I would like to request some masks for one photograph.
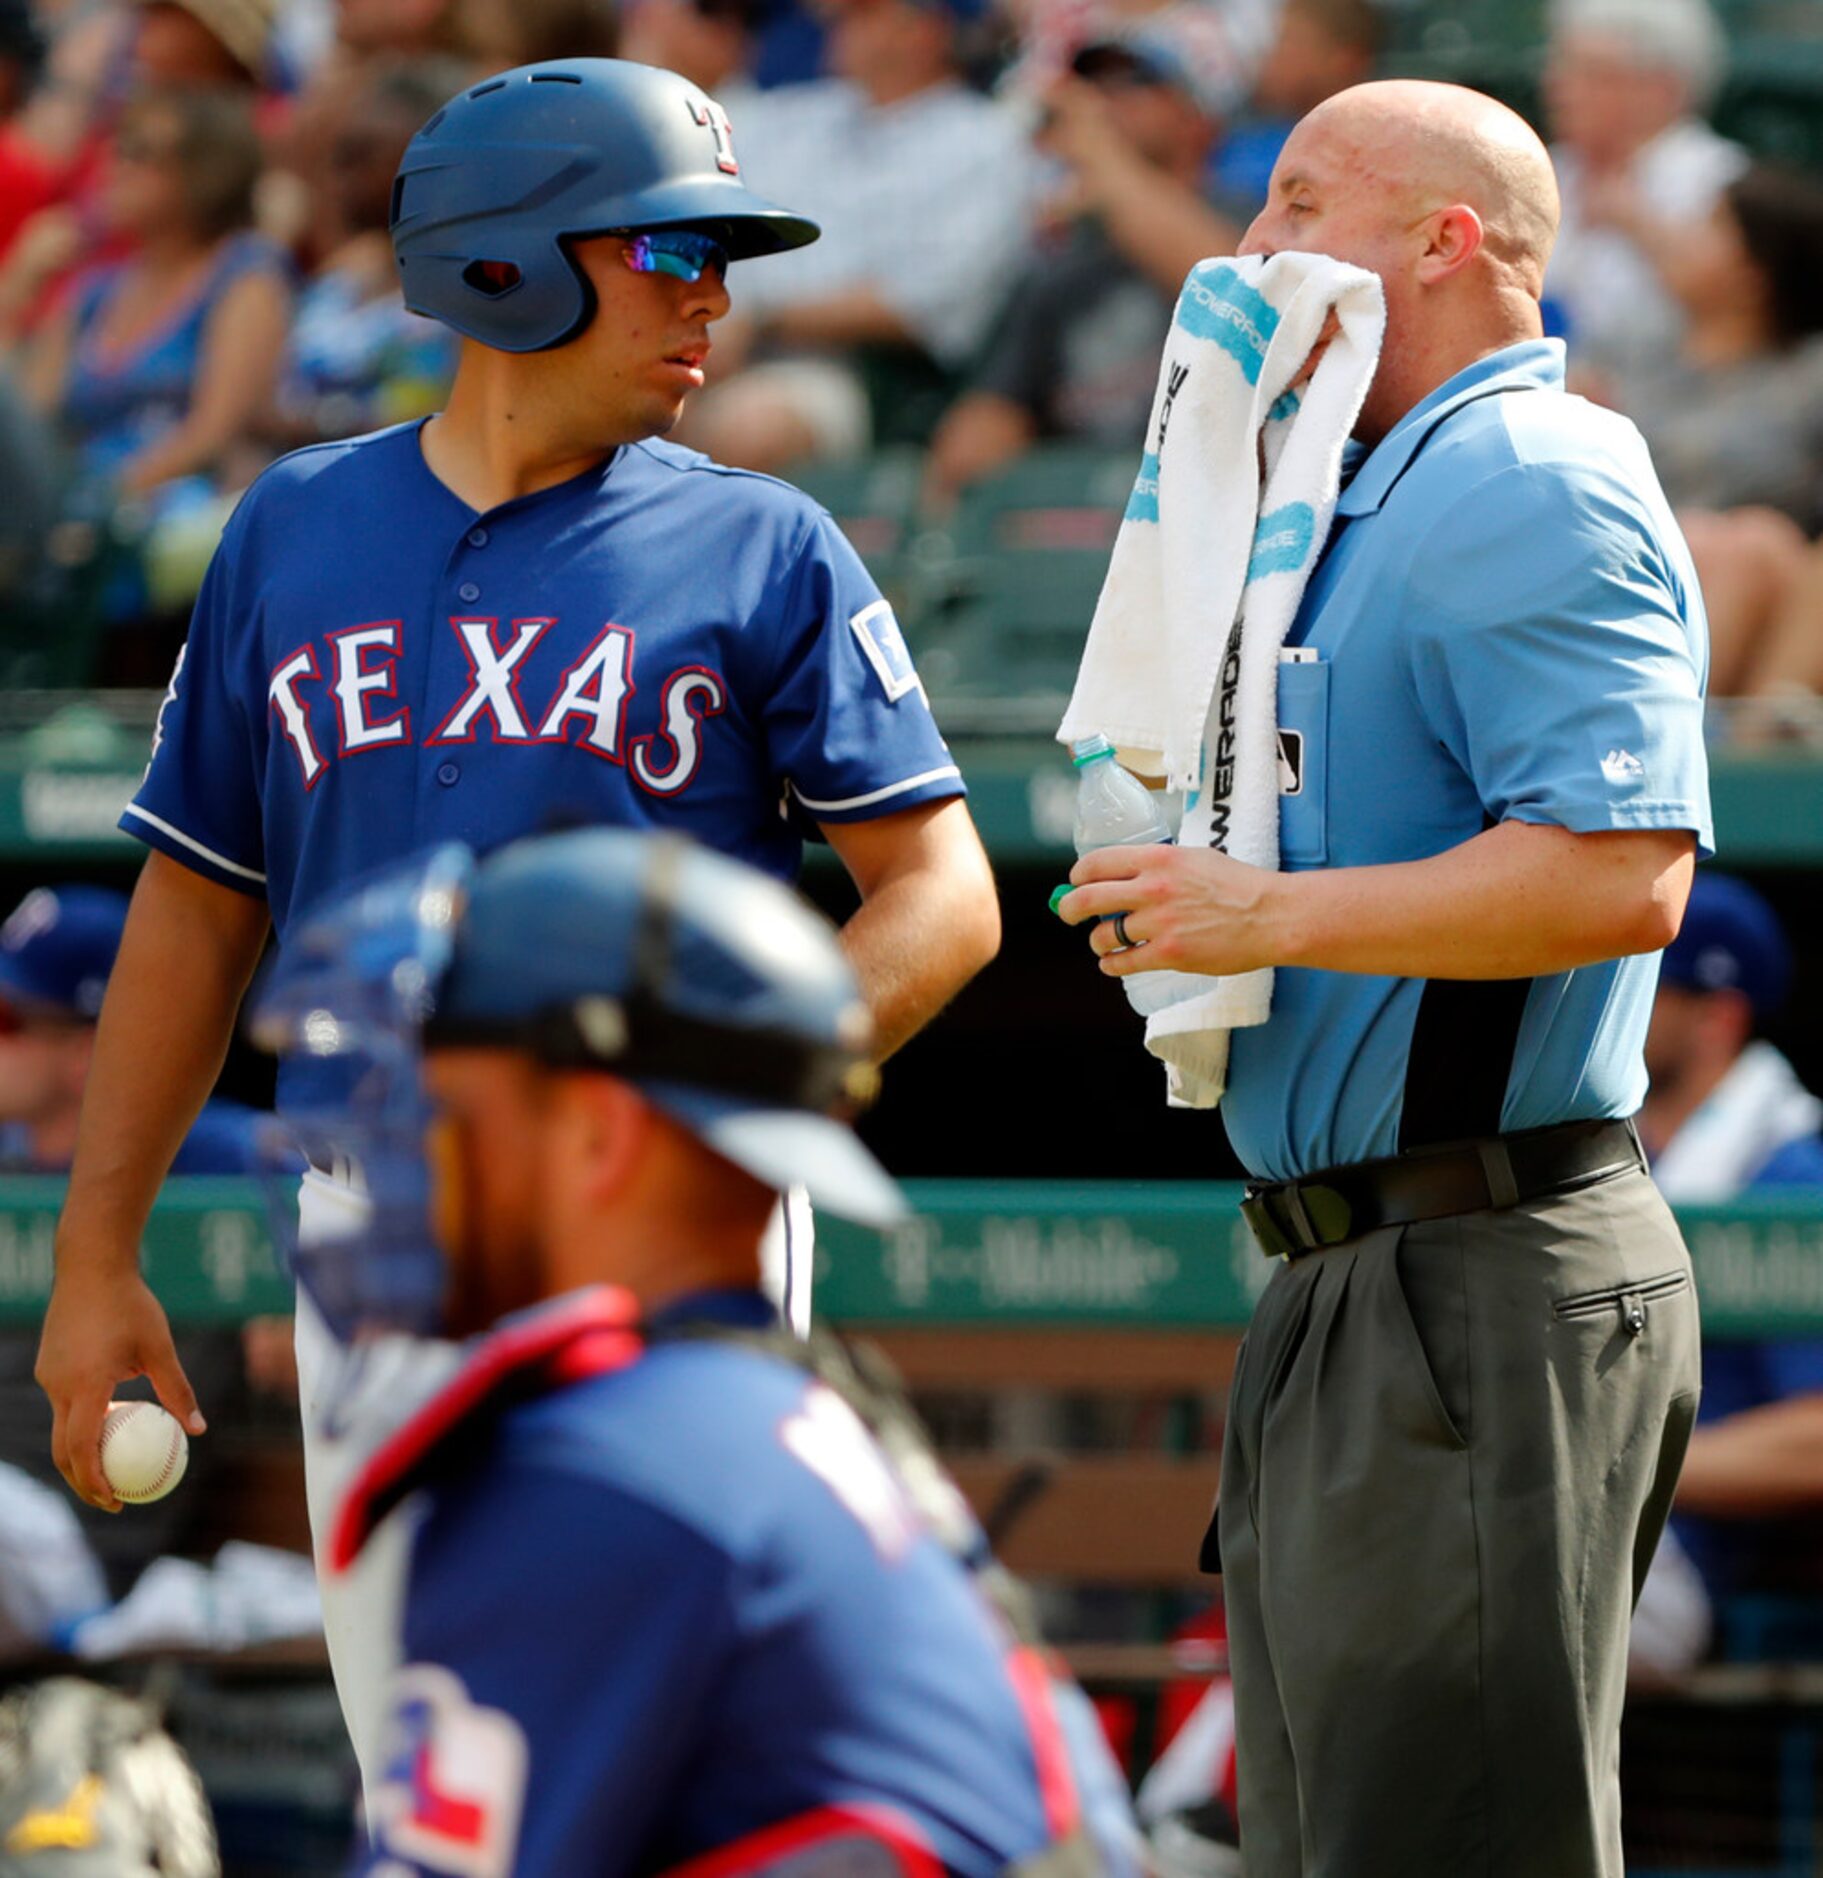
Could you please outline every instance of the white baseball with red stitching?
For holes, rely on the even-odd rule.
[[[158,1500],[170,1492],[182,1478],[187,1465],[188,1439],[180,1423],[160,1406],[146,1401],[110,1402],[103,1421],[100,1442],[100,1459],[104,1477],[117,1498],[127,1504],[143,1504]]]

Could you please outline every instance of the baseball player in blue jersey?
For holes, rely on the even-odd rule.
[[[342,885],[426,843],[454,837],[481,852],[554,823],[600,823],[681,831],[786,879],[808,833],[831,842],[862,899],[842,934],[887,1054],[940,1008],[998,945],[998,907],[955,764],[935,727],[890,609],[824,511],[790,488],[659,442],[702,377],[712,323],[729,309],[726,264],[812,241],[815,227],[746,191],[722,109],[677,75],[621,62],[581,60],[525,68],[479,83],[432,116],[408,149],[395,184],[392,225],[407,303],[463,335],[448,407],[427,421],[290,455],[254,483],[225,530],[161,716],[148,773],[122,824],[151,847],[102,1019],[38,1369],[55,1410],[57,1464],[85,1499],[112,1506],[96,1460],[99,1421],[115,1379],[142,1372],[193,1431],[203,1425],[158,1305],[136,1272],[140,1232],[171,1154],[212,1082],[270,923],[283,947],[297,923]],[[321,1173],[304,1186],[319,1231],[357,1223],[350,1194]],[[299,1312],[306,1418],[326,1361]],[[295,1100],[314,1072],[288,1064],[281,1092]]]
[[[877,1224],[902,1213],[897,1191],[842,1120],[871,1079],[868,1014],[830,927],[775,881],[678,838],[598,828],[521,841],[481,862],[451,846],[403,864],[310,919],[252,1001],[252,1034],[279,1051],[339,1062],[353,1097],[292,1112],[306,1142],[366,1167],[374,1206],[356,1239],[298,1246],[300,1282],[346,1339],[440,1330],[461,1337],[440,1390],[371,1457],[338,1508],[333,1563],[354,1561],[391,1507],[411,1503],[368,1873],[538,1878],[803,1871],[1066,1878],[1133,1869],[1126,1797],[1079,1691],[1055,1678],[975,1526],[896,1399],[865,1381],[839,1349],[797,1343],[759,1289],[759,1241],[778,1188],[803,1180],[817,1204]]]

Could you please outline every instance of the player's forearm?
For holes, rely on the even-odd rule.
[[[828,828],[829,834],[862,892],[862,905],[842,929],[842,940],[876,1022],[876,1056],[883,1061],[927,1024],[995,955],[1001,938],[998,899],[990,868],[964,804],[952,801],[871,823]]]
[[[842,939],[876,1023],[876,1057],[883,1061],[928,1024],[993,957],[999,946],[999,920],[991,878],[971,893],[960,892],[954,881],[911,878],[896,882],[865,904],[843,928]]]
[[[156,853],[142,873],[103,1008],[82,1113],[69,1193],[57,1236],[59,1275],[75,1265],[90,1270],[135,1262],[143,1225],[173,1157],[212,1089],[228,1045],[241,996],[259,956],[267,924],[264,906],[209,882]]]
[[[1506,822],[1443,854],[1418,862],[1274,876],[1267,894],[1273,936],[1262,961],[1366,974],[1465,979],[1506,979],[1551,974],[1602,960],[1660,949],[1675,936],[1694,865],[1694,838],[1682,831],[1575,834],[1555,826]]]
[[[1790,1512],[1823,1504],[1823,1391],[1755,1408],[1698,1428],[1693,1434],[1674,1500],[1680,1511],[1725,1518],[1751,1518]]]

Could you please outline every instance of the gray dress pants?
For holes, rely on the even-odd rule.
[[[1687,1253],[1669,1212],[1644,1173],[1630,1172],[1574,1192],[1503,1210],[1378,1231],[1282,1265],[1257,1306],[1234,1379],[1219,1501],[1219,1541],[1236,1696],[1241,1847],[1247,1878],[1622,1878],[1617,1752],[1630,1613],[1667,1512],[1699,1392],[1698,1318]]]

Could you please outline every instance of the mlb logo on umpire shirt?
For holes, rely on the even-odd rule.
[[[1279,793],[1283,796],[1297,796],[1303,792],[1304,740],[1302,733],[1280,727],[1277,732]]]
[[[923,688],[890,603],[882,598],[852,616],[849,623],[890,700],[894,702],[913,691],[922,692]]]

